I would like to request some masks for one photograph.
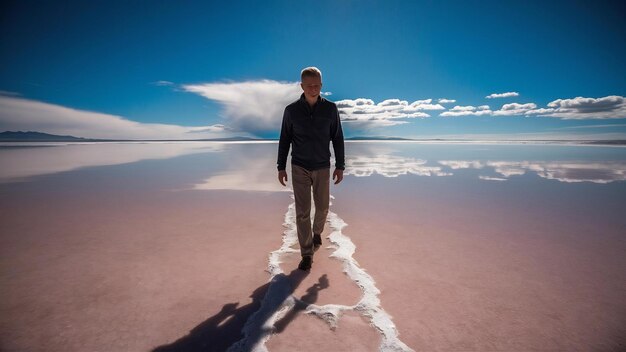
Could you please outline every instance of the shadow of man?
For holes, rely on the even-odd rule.
[[[329,282],[326,273],[319,278],[317,283],[308,288],[305,295],[303,295],[300,299],[295,301],[295,305],[284,317],[277,321],[274,325],[277,333],[284,331],[286,327],[296,316],[299,312],[303,311],[310,305],[316,302],[318,298],[318,294],[320,290],[324,289],[329,287]]]
[[[239,302],[225,304],[220,311],[191,330],[189,334],[169,344],[157,347],[151,352],[198,351],[227,351],[231,346],[237,351],[249,351],[264,336],[270,332],[271,327],[267,328],[265,324],[292,294],[310,272],[295,269],[287,275],[283,273],[277,275],[269,282],[255,289],[250,296],[253,302],[237,308]],[[312,299],[317,299],[317,291],[324,288],[328,287],[328,281],[324,274],[318,282],[308,289],[306,295],[301,298],[313,303]],[[290,317],[281,319],[281,332],[287,325],[294,318],[298,311],[305,308],[298,308],[289,312]],[[295,308],[300,304],[297,299]]]

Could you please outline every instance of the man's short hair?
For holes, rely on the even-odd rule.
[[[306,77],[319,77],[321,81],[322,75],[322,74],[320,70],[318,68],[314,67],[306,67],[308,68],[304,68],[301,72],[301,79],[303,82],[305,76]]]

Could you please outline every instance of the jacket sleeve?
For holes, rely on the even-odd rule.
[[[345,161],[344,140],[340,117],[339,111],[335,105],[335,114],[336,116],[332,125],[331,123],[331,135],[334,153],[335,155],[335,167],[338,169],[345,170]]]
[[[292,140],[292,135],[293,129],[290,117],[287,108],[285,108],[283,116],[279,142],[278,152],[277,167],[278,171],[285,170],[289,151]]]

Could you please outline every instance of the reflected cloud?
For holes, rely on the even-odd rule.
[[[626,164],[617,162],[593,163],[567,162],[533,162],[524,161],[520,162],[489,162],[488,165],[494,167],[496,171],[506,177],[513,175],[520,174],[524,171],[534,172],[541,177],[548,179],[552,179],[564,182],[589,182],[605,184],[616,181],[622,181],[626,180]]]
[[[105,143],[75,143],[61,144],[57,143],[51,144],[40,143],[36,145],[0,145],[0,183],[20,181],[36,176],[64,172],[86,167],[126,164],[148,159],[166,159],[188,154],[208,152],[216,152],[222,150],[224,144],[209,142],[190,143],[186,142],[145,142],[114,143],[109,142]]]
[[[149,159],[167,159],[185,155],[220,151],[219,157],[208,156],[199,158],[208,165],[192,170],[207,170],[205,175],[184,174],[189,176],[183,183],[182,190],[226,190],[272,192],[292,192],[290,162],[287,169],[289,181],[286,188],[278,182],[275,162],[277,143],[182,142],[62,143],[0,144],[0,183],[23,181],[35,176],[65,172],[87,167],[107,166],[132,163]],[[478,159],[470,160],[438,158],[429,153],[438,152],[447,148],[382,143],[358,144],[354,143],[346,157],[346,176],[364,177],[376,174],[393,179],[402,175],[431,176],[449,176],[457,174],[463,177],[461,170],[478,169],[474,177],[487,181],[505,181],[515,176],[533,174],[545,179],[571,183],[588,182],[602,184],[626,180],[626,160],[605,161],[591,160],[558,161],[498,160]],[[400,154],[398,148],[419,149],[419,155],[413,152]],[[190,167],[198,163],[194,158],[193,164],[181,164],[177,167]],[[431,158],[419,158],[427,155]]]
[[[453,161],[439,161],[439,165],[440,164],[450,167],[452,169],[478,168],[482,168],[483,164],[479,161],[456,160],[451,160]]]
[[[245,191],[268,192],[292,192],[291,177],[291,168],[289,162],[287,167],[288,179],[287,186],[282,186],[279,182],[277,177],[276,162],[277,143],[256,143],[254,144],[234,146],[227,151],[228,165],[225,169],[218,170],[209,177],[191,187],[194,190],[226,190]]]
[[[359,177],[371,176],[377,174],[387,177],[394,177],[411,174],[421,176],[448,176],[453,175],[455,170],[471,169],[492,171],[492,174],[478,175],[479,179],[487,181],[505,181],[514,176],[519,176],[527,174],[535,174],[543,178],[562,182],[573,183],[588,182],[602,184],[626,180],[626,161],[535,161],[521,160],[517,161],[497,160],[438,160],[435,165],[423,159],[394,155],[394,149],[389,149],[382,152],[373,148],[366,148],[355,155],[346,157],[346,169],[344,174]]]
[[[479,178],[479,179],[491,181],[505,181],[508,179],[504,178],[494,177],[480,175]]]
[[[243,156],[237,158],[235,164],[244,166],[241,168],[211,176],[202,182],[192,187],[196,190],[227,190],[250,191],[273,192],[292,192],[291,183],[287,183],[287,187],[281,185],[278,181],[276,169],[270,166],[266,161],[261,159],[247,158]],[[290,182],[290,172],[288,178]]]
[[[501,181],[506,180],[513,176],[523,175],[527,173],[533,173],[543,178],[571,183],[580,182],[589,182],[603,184],[626,180],[626,162],[592,162],[588,163],[578,162],[568,162],[550,161],[546,162],[536,161],[488,161],[484,162],[475,160],[471,161],[457,160],[445,160],[438,163],[454,169],[467,169],[472,168],[477,169],[492,168],[499,177],[480,175],[479,178],[485,180],[494,180]]]
[[[453,174],[442,171],[442,168],[438,166],[431,166],[425,165],[427,161],[425,160],[396,156],[390,155],[378,155],[373,157],[365,156],[348,156],[346,159],[346,169],[345,174],[360,177],[370,176],[376,173],[386,177],[396,177],[400,175],[412,174],[422,176],[448,176]]]

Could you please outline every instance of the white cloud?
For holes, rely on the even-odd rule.
[[[472,106],[455,106],[451,109],[447,111],[440,114],[439,116],[447,117],[470,116],[474,116],[491,115],[492,112],[487,105],[483,105],[478,108],[478,112],[476,107]]]
[[[351,127],[364,130],[409,123],[404,119],[430,117],[427,113],[421,112],[418,105],[409,105],[407,101],[398,99],[387,99],[375,104],[372,99],[359,98],[354,100],[349,99],[341,100],[336,102],[341,116],[342,122],[346,122]]]
[[[483,115],[504,116],[540,116],[555,117],[565,119],[611,119],[626,118],[626,97],[613,95],[600,98],[588,98],[580,97],[569,99],[558,99],[551,102],[545,107],[538,108],[535,103],[511,103],[502,105],[500,109],[491,111],[489,105],[482,105],[477,107],[471,106],[456,106],[438,115],[443,117],[466,116],[479,116]],[[517,96],[517,92],[507,92],[509,93],[493,94],[487,97],[495,98],[507,96]]]
[[[61,135],[70,135],[78,137],[108,139],[194,139],[227,137],[232,135],[224,125],[220,125],[189,127],[169,124],[143,123],[132,121],[119,116],[70,108],[58,105],[16,97],[0,95],[0,130],[35,131]]]
[[[285,106],[299,98],[302,92],[299,82],[280,82],[269,80],[217,83],[208,83],[182,86],[183,90],[195,93],[217,102],[223,106],[223,117],[234,131],[240,130],[255,134],[275,132],[280,124]],[[378,103],[366,98],[340,100],[336,102],[342,120],[349,129],[365,130],[408,123],[405,119],[429,117],[430,115],[420,110],[445,109],[439,104],[433,105],[431,99],[418,101],[411,104],[404,100],[394,98],[384,100]]]
[[[578,97],[570,99],[558,99],[549,103],[548,107],[552,108],[552,111],[541,112],[542,116],[558,117],[564,119],[599,119],[626,118],[626,98],[622,96],[617,96],[613,95],[600,98],[592,98]]]
[[[439,104],[432,104],[432,99],[427,99],[425,100],[417,100],[410,104],[409,106],[412,108],[416,110],[443,110],[446,108]]]
[[[502,110],[510,111],[527,110],[534,109],[537,107],[536,104],[532,103],[521,104],[517,103],[512,103],[508,104],[504,104],[501,109]]]
[[[499,98],[514,97],[519,96],[519,93],[517,92],[507,92],[503,93],[494,93],[484,97],[488,99]]]
[[[356,106],[365,105],[374,105],[374,101],[370,99],[361,98],[357,98],[354,102]]]
[[[407,106],[408,104],[408,102],[406,101],[402,101],[398,99],[388,99],[376,104],[379,106]]]
[[[476,110],[476,107],[472,106],[455,106],[449,111],[471,111]]]
[[[540,108],[538,109],[532,109],[525,112],[525,115],[537,115],[550,113],[554,111],[554,109],[550,108]]]
[[[276,131],[280,126],[285,106],[298,99],[303,91],[297,82],[281,82],[270,80],[196,84],[182,85],[182,90],[198,94],[208,99],[218,102],[223,108],[223,117],[234,130],[244,131],[254,134],[258,134]]]
[[[503,116],[522,115],[537,108],[536,104],[532,103],[521,104],[517,103],[511,103],[509,104],[504,104],[500,110],[493,111],[493,115],[498,116]]]
[[[447,111],[440,114],[439,116],[446,117],[470,116],[476,116],[491,115],[493,111],[489,110],[482,110],[478,111]]]
[[[454,103],[457,101],[453,99],[448,99],[442,98],[438,100],[438,103],[442,104],[449,103]]]

